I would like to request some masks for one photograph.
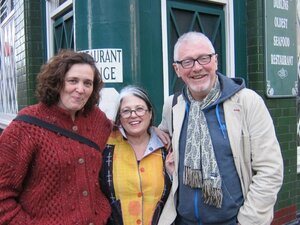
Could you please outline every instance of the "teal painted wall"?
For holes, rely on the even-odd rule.
[[[157,125],[161,121],[161,117],[163,102],[163,70],[162,47],[162,42],[161,19],[161,0],[153,0],[151,1],[140,1],[140,24],[141,24],[139,28],[140,32],[140,63],[141,67],[140,80],[139,82],[145,87],[150,95],[152,101],[154,105],[155,111],[155,120]]]
[[[246,82],[246,84],[248,83],[247,68],[247,27],[246,0],[234,0],[234,27],[237,28],[234,33],[235,37],[235,76],[244,78]]]
[[[77,51],[89,49],[112,48],[122,49],[123,61],[123,83],[105,83],[105,87],[113,87],[118,91],[127,84],[136,84],[145,88],[148,92],[154,105],[156,117],[156,125],[161,119],[161,109],[163,102],[163,86],[161,33],[160,4],[160,0],[149,1],[127,0],[122,1],[114,0],[100,0],[84,1],[76,0],[74,9],[75,21],[75,31],[76,41],[75,45]]]

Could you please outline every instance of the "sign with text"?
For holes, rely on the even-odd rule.
[[[296,11],[296,0],[265,0],[265,50],[266,88],[267,97],[287,97],[296,96],[298,91],[297,80],[297,56]]]
[[[104,83],[122,83],[123,81],[123,56],[122,49],[108,48],[106,49],[95,49],[83,50],[80,52],[85,52],[91,55],[95,59],[97,68],[98,68],[102,77]]]

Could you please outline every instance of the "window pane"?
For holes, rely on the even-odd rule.
[[[16,114],[18,112],[17,101],[17,82],[16,84],[15,55],[14,39],[15,31],[14,19],[12,16],[9,21],[4,26],[0,27],[0,86],[0,113]]]

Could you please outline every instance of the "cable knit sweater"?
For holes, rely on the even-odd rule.
[[[111,212],[110,206],[99,187],[98,175],[102,164],[102,153],[111,130],[111,123],[100,109],[96,107],[87,115],[78,114],[73,123],[69,114],[57,106],[49,107],[42,104],[37,104],[24,109],[18,114],[25,114],[35,116],[46,121],[77,133],[90,139],[98,144],[101,150],[100,152],[86,145],[66,137],[28,123],[20,121],[14,121],[5,129],[0,137],[0,224],[19,225],[104,225]]]

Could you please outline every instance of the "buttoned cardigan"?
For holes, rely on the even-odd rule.
[[[74,140],[34,125],[21,121],[13,121],[3,132],[0,138],[0,224],[19,225],[69,225],[73,224],[84,225],[105,225],[111,211],[110,206],[100,189],[98,177],[102,162],[102,152],[111,131],[111,123],[96,105],[87,116],[79,112],[74,122],[66,111],[56,106],[48,107],[42,103],[24,108],[20,113],[34,116],[56,125],[84,136],[97,143],[100,147],[100,151]]]
[[[109,220],[109,225],[129,225],[140,224],[157,225],[157,223],[170,191],[171,182],[170,178],[165,169],[166,149],[162,145],[156,145],[153,140],[158,138],[153,131],[151,136],[150,143],[145,151],[144,157],[138,162],[131,146],[118,130],[112,133],[107,146],[104,152],[103,161],[103,168],[101,172],[101,184],[103,191],[109,199],[112,207],[112,215]]]

